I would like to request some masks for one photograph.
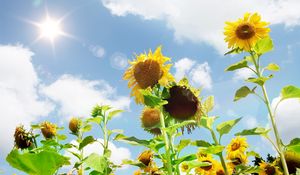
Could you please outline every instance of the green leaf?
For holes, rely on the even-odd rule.
[[[234,101],[237,101],[248,96],[249,94],[253,94],[255,89],[256,89],[256,87],[251,90],[248,88],[250,87],[244,86],[242,87],[236,91],[234,99]]]
[[[62,135],[58,134],[57,137],[58,140],[66,140],[67,138],[67,136],[63,134]]]
[[[206,114],[211,111],[212,111],[212,110],[214,106],[214,96],[210,96],[203,102],[202,107],[204,110]]]
[[[192,141],[192,145],[199,147],[207,147],[211,146],[211,144],[203,140],[197,140],[193,142]]]
[[[98,124],[100,124],[103,118],[100,116],[95,116],[97,117],[87,119],[88,122],[92,122]]]
[[[300,138],[294,138],[294,139],[290,141],[289,145],[291,146],[292,145],[296,145],[300,144]]]
[[[201,126],[208,129],[212,129],[212,126],[214,122],[218,117],[214,116],[210,117],[204,116],[202,116],[200,120],[199,126]]]
[[[223,151],[225,147],[221,145],[213,145],[211,146],[202,148],[201,151],[202,153],[211,154],[217,154]]]
[[[235,54],[241,53],[242,51],[242,49],[236,48],[233,49],[225,53],[224,55]]]
[[[194,154],[189,154],[191,155],[186,155],[182,157],[181,157],[174,161],[174,164],[177,165],[183,162],[187,161],[191,161],[197,159],[197,156]]]
[[[107,166],[108,168],[108,163],[105,157],[103,156],[101,156],[95,153],[93,153],[87,157],[84,162],[86,166],[91,168],[101,173],[103,173],[106,168]]]
[[[82,132],[87,132],[91,130],[92,129],[92,125],[89,124],[85,125],[82,129],[81,128]]]
[[[136,167],[142,168],[146,168],[146,165],[143,163],[139,161],[135,160],[131,160],[125,159],[126,160],[122,160],[122,164],[129,165],[138,166]]]
[[[240,61],[231,65],[224,70],[226,71],[232,71],[247,67],[248,65],[248,63],[246,59],[244,59]]]
[[[275,71],[279,71],[280,69],[280,68],[277,64],[273,63],[270,63],[269,65],[265,67],[266,70]]]
[[[292,142],[288,143],[290,144],[286,146],[287,150],[295,152],[300,155],[300,138],[296,138],[290,141]]]
[[[123,110],[112,110],[114,111],[110,111],[108,115],[108,119],[111,120],[112,118],[113,117],[125,111]]]
[[[273,42],[271,38],[270,37],[266,37],[264,38],[259,40],[254,47],[254,51],[259,55],[261,55],[272,50],[273,48]]]
[[[237,118],[237,119],[226,121],[217,125],[216,130],[219,132],[220,136],[220,137],[225,134],[228,134],[231,130],[241,119],[242,118]]]
[[[250,152],[246,152],[247,157],[253,156],[254,157],[260,157],[260,156],[257,152],[253,151],[248,151]]]
[[[69,158],[62,156],[55,152],[51,151],[42,151],[38,153],[21,153],[17,150],[12,150],[9,154],[6,159],[6,160],[10,165],[11,166],[19,170],[31,175],[53,175],[58,169],[64,165],[69,165]]]
[[[285,87],[281,90],[281,99],[283,100],[291,98],[300,98],[300,88],[290,85]]]
[[[255,135],[263,135],[267,134],[270,130],[271,129],[266,129],[261,127],[257,127],[252,129],[247,129],[235,134],[235,136],[240,136]]]
[[[253,77],[249,78],[245,81],[250,82],[260,85],[261,86],[263,86],[264,85],[266,81],[274,77],[272,76],[274,75],[269,75],[268,77],[264,77],[254,78]]]
[[[83,149],[83,148],[89,144],[90,144],[96,141],[93,136],[88,136],[84,138],[79,145],[79,150]]]
[[[161,106],[168,103],[167,102],[167,101],[164,100],[159,97],[158,97],[154,95],[148,90],[141,90],[139,91],[143,94],[144,98],[144,101],[145,105],[152,107]]]
[[[244,165],[240,164],[242,165],[237,165],[235,169],[236,169],[235,175],[236,174],[243,175],[243,174],[247,175],[246,174],[258,173],[260,172],[260,168],[257,166],[248,166]]]
[[[177,146],[177,152],[179,152],[189,145],[191,142],[191,140],[189,139],[184,139],[180,140],[179,144]]]
[[[147,147],[150,145],[150,142],[146,140],[142,140],[138,139],[137,138],[132,136],[133,137],[128,137],[122,134],[118,134],[114,139],[114,140],[121,141],[128,143],[132,145],[141,145]]]
[[[196,124],[195,120],[187,120],[182,122],[174,124],[173,125],[168,127],[169,128],[165,128],[166,131],[172,133],[173,133],[178,129],[188,125],[195,124]]]

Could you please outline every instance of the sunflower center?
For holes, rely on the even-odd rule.
[[[235,165],[240,165],[242,162],[240,158],[236,158],[234,159],[233,159],[232,163]]]
[[[240,24],[237,28],[235,32],[236,34],[239,39],[246,40],[252,38],[255,34],[255,30],[253,26],[247,23],[243,23],[245,24]]]
[[[146,127],[150,128],[156,125],[160,122],[160,111],[158,109],[152,108],[154,109],[149,108],[147,109],[145,109],[142,115],[142,118],[141,118],[143,126]]]
[[[158,62],[150,59],[146,60],[147,61],[137,63],[134,68],[134,77],[139,86],[143,89],[150,87],[152,87],[156,84],[157,84],[162,75],[162,71],[160,66]]]
[[[193,93],[191,90],[185,87],[177,86],[173,86],[170,90],[170,97],[167,99],[168,103],[164,107],[167,112],[173,117],[176,119],[181,120],[186,120],[195,115],[198,109],[199,100],[198,99]]]
[[[216,173],[216,175],[225,175],[225,172],[222,170],[218,170]]]
[[[240,148],[240,144],[238,143],[233,143],[231,146],[231,150],[234,151],[239,149]]]
[[[268,164],[265,168],[265,173],[268,175],[274,175],[275,173],[276,172],[274,167],[269,165]]]
[[[202,167],[200,168],[206,171],[209,171],[212,167],[212,165],[207,166]],[[211,163],[211,161],[207,160],[206,160],[202,162]]]

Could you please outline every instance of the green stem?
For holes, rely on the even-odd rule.
[[[83,161],[84,157],[83,153],[83,149],[81,149],[80,152],[80,160],[81,164],[80,169],[78,174],[82,173],[80,174],[82,175],[84,174]],[[78,135],[78,139],[81,143],[83,136],[83,132],[79,131]]]
[[[263,93],[264,102],[267,108],[272,125],[274,133],[276,140],[277,148],[279,152],[280,157],[284,172],[285,175],[289,175],[287,164],[284,155],[284,147],[281,142],[280,136],[276,125],[273,112],[272,113],[270,102],[265,85],[263,84],[264,85],[260,85]],[[251,52],[250,52],[252,59],[256,69],[256,74],[259,79],[260,77],[261,79],[262,75],[260,68],[259,59],[256,61],[253,53]]]
[[[104,156],[107,152],[108,146],[108,140],[107,125],[107,118],[108,117],[104,116],[103,128],[104,138],[104,143],[103,154]],[[105,175],[108,175],[108,168],[106,165],[105,171]]]
[[[164,139],[165,145],[166,157],[167,159],[165,165],[166,163],[168,175],[172,175],[173,174],[172,171],[171,157],[170,154],[170,144],[168,136],[165,130],[166,126],[165,127],[164,115],[162,111],[164,110],[162,109],[161,108],[160,117],[161,128],[162,132],[161,130]]]
[[[223,156],[223,152],[219,152],[221,153],[218,153],[218,155],[220,159],[221,163],[226,175],[229,175],[225,161],[224,157]],[[211,134],[214,141],[216,145],[220,145],[216,136],[213,130],[211,128],[210,130]]]

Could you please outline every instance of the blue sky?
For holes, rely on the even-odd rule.
[[[300,86],[300,71],[298,67],[300,63],[300,27],[300,14],[297,10],[300,6],[299,2],[291,0],[284,2],[271,1],[268,3],[256,1],[223,4],[224,8],[215,6],[223,1],[214,0],[208,3],[192,1],[163,1],[97,0],[84,1],[56,0],[47,1],[39,0],[18,1],[14,0],[3,0],[0,5],[0,95],[5,98],[0,98],[0,102],[3,113],[0,119],[0,142],[0,169],[4,170],[5,174],[20,173],[8,166],[5,162],[5,158],[12,145],[12,135],[15,125],[22,123],[28,124],[32,122],[36,123],[45,120],[53,121],[65,126],[70,115],[87,116],[91,105],[97,103],[108,103],[127,111],[111,122],[110,127],[124,129],[126,135],[134,135],[140,138],[151,138],[140,128],[139,117],[142,108],[136,105],[133,100],[129,98],[130,91],[122,77],[126,67],[123,63],[128,59],[132,59],[135,53],[141,53],[150,49],[154,50],[157,46],[162,45],[164,55],[171,57],[174,64],[172,72],[178,78],[185,75],[192,79],[192,84],[197,87],[204,86],[203,96],[214,95],[216,100],[216,106],[213,114],[220,116],[220,121],[240,117],[244,117],[234,131],[259,125],[264,126],[268,125],[267,115],[263,105],[256,98],[252,97],[236,103],[232,102],[235,90],[245,84],[240,78],[250,74],[244,71],[237,73],[225,73],[224,69],[229,65],[237,61],[240,57],[222,56],[226,49],[222,36],[223,25],[225,20],[234,20],[248,11],[257,11],[261,13],[263,18],[271,22],[271,36],[274,40],[275,50],[265,55],[262,62],[266,64],[273,61],[280,65],[281,71],[267,84],[271,99],[278,97],[281,87],[290,84]],[[286,142],[292,137],[300,136],[300,132],[297,127],[300,123],[300,106],[298,101],[290,101],[282,104],[277,117],[281,132]],[[54,41],[55,50],[47,39],[42,39],[34,42],[39,34],[39,29],[27,21],[40,22],[46,17],[46,10],[53,19],[65,16],[62,22],[62,29],[73,37],[59,37]],[[250,148],[262,153],[271,152],[266,142],[258,137],[248,137],[249,142],[254,146]],[[144,148],[138,148],[114,141],[117,151],[124,152],[121,148],[127,148],[125,157],[135,158]],[[192,135],[186,136],[196,139],[210,139],[208,133],[201,129],[196,129]],[[119,171],[123,174],[132,174],[134,167]],[[224,144],[228,143],[231,135],[224,137]],[[99,133],[94,131],[93,135],[100,137]]]

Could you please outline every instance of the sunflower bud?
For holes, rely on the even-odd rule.
[[[197,113],[198,108],[199,104],[199,100],[198,99],[191,90],[184,86],[174,86],[170,88],[170,97],[167,99],[165,99],[169,102],[164,107],[167,112],[174,118],[180,120],[187,120],[189,119]]]
[[[41,131],[43,135],[46,139],[50,139],[54,137],[55,135],[56,137],[56,131],[57,127],[56,125],[49,122],[43,122],[41,125]]]
[[[80,119],[76,118],[72,118],[69,122],[69,129],[73,134],[77,134],[81,125],[81,123]]]
[[[142,126],[146,128],[151,128],[160,123],[160,111],[158,109],[154,108],[145,108],[142,114],[141,118]]]
[[[32,133],[28,132],[27,133],[23,126],[18,126],[15,130],[14,136],[15,142],[15,146],[20,149],[25,149],[31,147],[33,144]]]
[[[146,166],[150,165],[151,162],[153,157],[153,154],[151,150],[148,150],[143,152],[139,155],[138,160],[144,164]]]

